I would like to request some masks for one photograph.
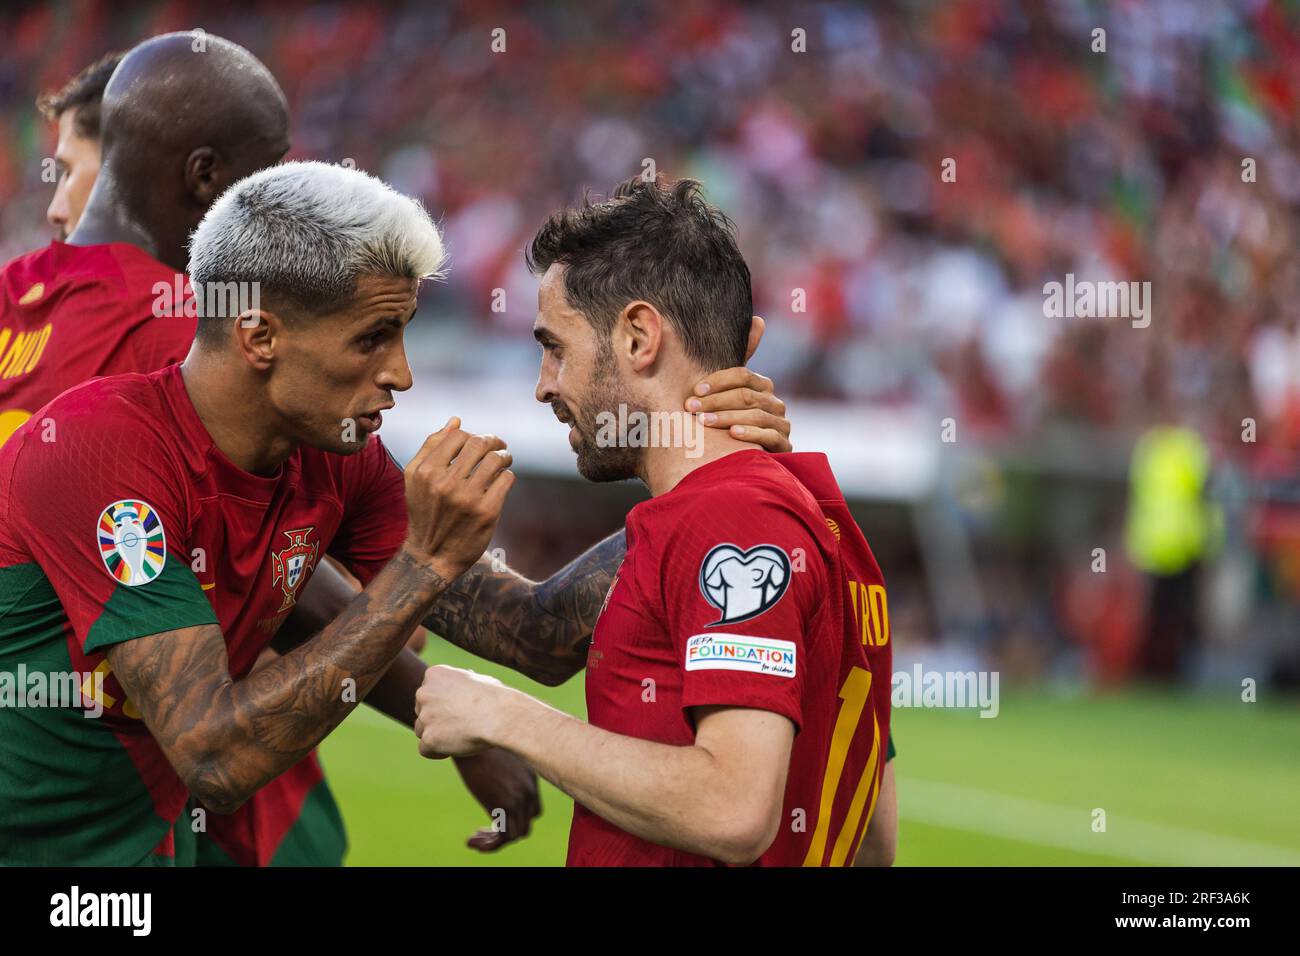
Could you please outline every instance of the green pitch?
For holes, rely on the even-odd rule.
[[[1106,696],[1062,697],[1039,693],[1003,694],[999,716],[985,720],[972,711],[898,710],[895,714],[901,823],[898,865],[1163,865],[1300,864],[1300,706],[1296,702],[1243,704],[1230,690],[1220,699],[1132,691]],[[452,764],[420,759],[412,731],[362,707],[320,749],[349,829],[351,865],[563,865],[572,802],[543,781],[544,814],[528,839],[486,856],[465,848],[464,840],[488,818],[462,787]],[[431,640],[428,659],[490,673],[574,714],[583,714],[582,676],[559,688],[546,688]]]

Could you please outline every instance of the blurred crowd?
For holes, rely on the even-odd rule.
[[[1060,417],[1104,425],[1143,423],[1167,403],[1191,413],[1211,436],[1254,412],[1267,436],[1300,434],[1300,266],[1296,212],[1300,197],[1300,41],[1295,6],[1170,0],[1112,5],[975,0],[951,3],[687,4],[476,4],[460,6],[262,3],[214,8],[183,2],[145,4],[55,3],[5,15],[6,54],[0,70],[0,251],[7,257],[44,241],[42,159],[52,151],[52,132],[33,110],[33,99],[99,55],[155,32],[199,26],[247,45],[269,65],[289,96],[295,156],[352,161],[422,198],[443,219],[454,259],[440,310],[492,333],[526,336],[535,300],[519,253],[545,214],[589,187],[598,193],[652,163],[664,175],[700,177],[713,200],[735,217],[772,338],[765,361],[789,392],[880,401],[929,401],[996,435]],[[1042,285],[1073,272],[1079,279],[1151,281],[1153,324],[1139,331],[1122,320],[1046,318]],[[506,290],[504,311],[492,312],[494,288]],[[951,183],[940,178],[945,158],[955,160]],[[1243,182],[1243,159],[1254,160],[1253,182]]]
[[[1275,492],[1245,532],[1254,551],[1273,556],[1282,592],[1300,593],[1300,528],[1291,487],[1300,425],[1300,10],[1289,2],[1174,0],[1107,4],[1062,0],[782,4],[710,0],[670,5],[639,3],[310,4],[280,1],[215,7],[179,0],[155,3],[53,3],[0,14],[6,49],[0,72],[0,257],[6,259],[49,240],[42,216],[52,187],[40,177],[54,137],[32,102],[100,55],[157,32],[198,27],[243,43],[267,63],[289,97],[294,157],[353,162],[423,200],[445,225],[452,273],[433,303],[440,327],[511,375],[533,366],[534,286],[521,251],[547,212],[641,172],[694,177],[736,222],[769,333],[758,362],[785,394],[927,408],[956,420],[984,448],[1012,446],[1063,424],[1136,437],[1154,426],[1188,428],[1205,446],[1214,470]],[[1047,317],[1044,283],[1078,280],[1151,282],[1150,326],[1136,329],[1128,319]],[[433,368],[456,369],[464,352],[434,349],[416,359]],[[1069,625],[1077,596],[1066,595],[1054,616]]]

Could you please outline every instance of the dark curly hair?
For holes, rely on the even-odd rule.
[[[564,285],[567,300],[600,332],[608,334],[619,312],[631,301],[641,299],[657,307],[681,334],[687,354],[708,371],[744,364],[753,308],[750,271],[738,248],[733,221],[702,198],[700,183],[686,178],[669,184],[635,177],[617,186],[607,200],[593,203],[588,195],[577,205],[554,213],[535,235],[526,252],[528,268],[540,276],[555,262],[565,266]]]

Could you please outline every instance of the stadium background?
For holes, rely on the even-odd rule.
[[[385,438],[401,457],[452,411],[512,444],[521,476],[494,545],[514,567],[541,577],[617,526],[640,489],[579,483],[560,426],[530,398],[538,359],[529,333],[536,293],[520,252],[543,215],[589,188],[598,193],[645,168],[703,180],[710,198],[735,218],[769,332],[754,363],[789,401],[796,449],[827,451],[887,577],[896,671],[998,671],[1002,695],[995,720],[968,710],[902,709],[896,715],[902,864],[1300,863],[1300,475],[1295,452],[1300,440],[1300,4],[1058,2],[739,4],[340,4],[50,3],[0,13],[0,254],[6,259],[49,241],[43,215],[52,187],[40,177],[55,137],[32,103],[101,54],[163,31],[199,27],[244,44],[269,65],[290,99],[294,157],[353,163],[422,198],[446,228],[452,275],[426,292],[409,348],[418,383],[386,420]],[[560,864],[570,815],[565,797],[548,786],[534,836],[488,858],[463,849],[463,838],[485,821],[448,766],[418,760],[410,733],[362,707],[322,748],[350,829],[352,864]],[[1043,283],[1078,279],[1151,281],[1153,322],[1045,317]],[[486,670],[581,714],[582,678],[548,690],[432,642],[428,658]],[[1132,455],[1141,436],[1177,434],[1182,444],[1146,469]],[[1152,494],[1161,536],[1130,486]],[[956,159],[956,182],[939,178],[944,159]],[[1093,52],[1093,28],[1106,29],[1106,52]],[[1093,832],[1093,808],[1107,811],[1106,832]],[[1256,702],[1242,702],[1244,679],[1256,682]],[[791,50],[793,30],[804,30],[806,53]],[[506,51],[490,49],[495,28],[505,30]],[[1243,182],[1242,159],[1255,160],[1255,181]]]

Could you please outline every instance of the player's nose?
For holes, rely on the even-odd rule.
[[[62,232],[66,229],[70,215],[70,210],[61,190],[58,190],[47,208],[46,218],[49,224]]]
[[[552,404],[556,398],[557,394],[553,384],[553,380],[547,376],[544,364],[539,374],[535,390],[535,396],[536,400],[544,404]]]
[[[403,347],[396,348],[392,363],[386,366],[380,374],[378,381],[380,387],[397,391],[404,391],[410,389],[413,383],[413,376]]]

